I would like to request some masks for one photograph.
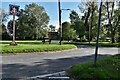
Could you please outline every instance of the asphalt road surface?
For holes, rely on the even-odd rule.
[[[32,77],[40,75],[48,74],[57,72],[62,71],[63,71],[69,68],[73,65],[78,63],[82,63],[89,60],[94,60],[95,47],[93,47],[80,45],[79,44],[78,49],[69,50],[63,51],[50,52],[38,53],[31,53],[16,55],[6,55],[2,56],[2,77],[5,78],[23,78]],[[119,53],[118,48],[112,48],[114,47],[109,48],[105,47],[100,47],[98,52],[99,54],[98,58],[103,57],[117,54]]]

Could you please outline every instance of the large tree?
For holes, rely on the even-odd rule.
[[[28,36],[34,38],[36,38],[37,39],[42,37],[46,35],[46,29],[49,21],[49,17],[47,13],[45,11],[44,7],[38,5],[34,3],[27,5],[24,7],[26,8],[20,11],[19,19],[18,32],[21,32],[18,34],[19,36],[24,34],[23,38],[24,36],[24,38]]]
[[[117,36],[119,31],[118,30],[120,22],[120,12],[119,8],[115,8],[115,6],[118,4],[114,2],[104,2],[103,6],[102,6],[103,8],[102,13],[103,13],[102,17],[103,15],[102,20],[103,18],[104,27],[101,28],[104,28],[105,31],[104,31],[106,34],[105,33],[106,37],[111,37],[111,42],[114,43],[117,39],[118,37]]]
[[[81,19],[81,21],[76,22],[74,28],[75,29],[77,34],[81,41],[84,39],[85,38],[83,38],[86,33],[85,32],[85,28],[84,23]]]
[[[84,25],[86,29],[86,37],[89,41],[89,42],[93,39],[95,38],[96,34],[96,28],[97,30],[96,25],[97,27],[98,14],[97,16],[98,12],[97,3],[93,2],[85,2],[87,3],[82,3],[78,6],[80,10],[81,13],[84,13],[84,16],[82,16],[82,20],[84,21]]]
[[[76,30],[75,30],[72,28],[70,23],[69,22],[66,22],[62,23],[62,28],[63,34],[62,32],[63,39],[68,40],[68,41],[76,38]]]
[[[5,25],[2,23],[7,20],[7,14],[4,9],[0,8],[0,37],[3,37],[3,34],[5,38],[7,36],[8,37],[5,29]],[[5,37],[5,35],[6,35],[6,36]]]
[[[112,20],[113,18],[114,5],[114,3],[113,1],[110,5],[110,2],[106,2],[107,6],[107,10],[108,18],[108,24],[110,28],[111,32],[111,36],[112,42],[113,44],[115,42],[113,30]],[[113,10],[109,11],[110,7],[111,4],[111,9]]]
[[[85,27],[84,23],[82,19],[80,19],[80,17],[77,12],[73,11],[71,11],[70,16],[71,24],[74,30],[76,30],[76,33],[81,40],[82,40],[82,39],[85,34]]]
[[[114,16],[113,16],[114,18],[113,27],[114,25],[113,30],[113,38],[116,38],[117,41],[120,42],[120,10],[119,9],[114,11]],[[116,36],[117,34],[117,38]]]
[[[71,24],[74,25],[75,25],[76,22],[80,21],[80,20],[79,16],[77,12],[73,10],[72,12],[71,10],[70,16]]]
[[[88,41],[90,41],[96,37],[97,31],[97,25],[98,15],[98,11],[97,7],[98,9],[97,4],[98,3],[92,2],[90,5],[91,12],[90,12],[89,25],[90,23],[89,30],[89,35],[90,33],[89,38],[90,40]]]

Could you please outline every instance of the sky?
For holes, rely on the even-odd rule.
[[[35,3],[39,5],[44,7],[45,9],[45,10],[50,18],[49,24],[47,25],[51,25],[51,24],[57,27],[55,28],[58,29],[59,27],[59,21],[58,16],[59,18],[58,13],[58,0],[23,0],[25,1],[21,0],[2,0],[2,6],[0,6],[1,7],[8,13],[9,13],[9,4],[18,5],[19,5],[21,10],[22,9],[24,8],[26,4],[30,4],[34,2]],[[71,10],[72,10],[76,11],[79,15],[83,15],[80,11],[78,7],[78,5],[79,5],[81,1],[79,0],[68,0],[70,1],[66,0],[61,0],[61,9],[70,9],[69,11],[63,10],[62,11],[61,18],[62,22],[63,22],[67,21],[70,22],[69,15],[71,12]],[[100,0],[96,0],[99,1],[100,3]],[[86,0],[82,0],[84,1]]]
[[[50,18],[49,25],[51,25],[51,24],[55,26],[56,26],[56,30],[59,26],[58,22],[59,24],[58,20],[59,22],[58,16],[59,18],[58,13],[58,2],[33,2],[35,3],[39,5],[44,7],[45,9],[45,10]],[[69,11],[63,10],[62,11],[61,17],[62,15],[61,19],[62,17],[62,22],[68,21],[69,22],[70,22],[69,15],[71,11],[71,10],[75,10],[79,15],[80,13],[80,9],[79,11],[78,5],[81,3],[77,2],[61,2],[61,9],[71,9]],[[2,2],[2,7],[8,14],[9,12],[9,4],[18,5],[19,5],[21,10],[22,9],[24,8],[26,4],[31,4],[32,2]]]

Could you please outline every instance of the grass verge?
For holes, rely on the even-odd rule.
[[[120,47],[120,44],[119,43],[115,43],[111,44],[110,42],[99,42],[99,46],[104,47]],[[69,44],[80,45],[88,45],[95,46],[96,44],[96,42],[90,42],[90,45],[89,42],[65,42],[65,44]]]
[[[83,79],[87,80],[85,79],[100,80],[119,80],[120,76],[119,77],[120,73],[119,74],[120,70],[120,55],[116,55],[118,56],[114,56],[101,59],[98,60],[96,68],[95,65],[94,67],[92,62],[89,62],[81,64],[77,64],[73,66],[73,67],[68,70],[69,75],[74,79],[72,80],[85,80]]]
[[[3,54],[7,54],[11,53],[9,54],[22,53],[35,52],[44,52],[51,51],[64,50],[76,48],[76,46],[71,44],[68,44],[64,45],[66,44],[61,45],[57,44],[19,44],[16,46],[11,46],[8,44],[0,44],[0,45],[2,48],[1,53]]]

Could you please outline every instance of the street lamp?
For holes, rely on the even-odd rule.
[[[60,44],[61,46],[62,36],[62,29],[61,20],[61,16],[62,10],[71,10],[69,9],[61,9],[60,0],[58,0],[58,4],[59,12],[59,21],[60,33]]]
[[[60,9],[63,10],[71,10],[69,9]]]

